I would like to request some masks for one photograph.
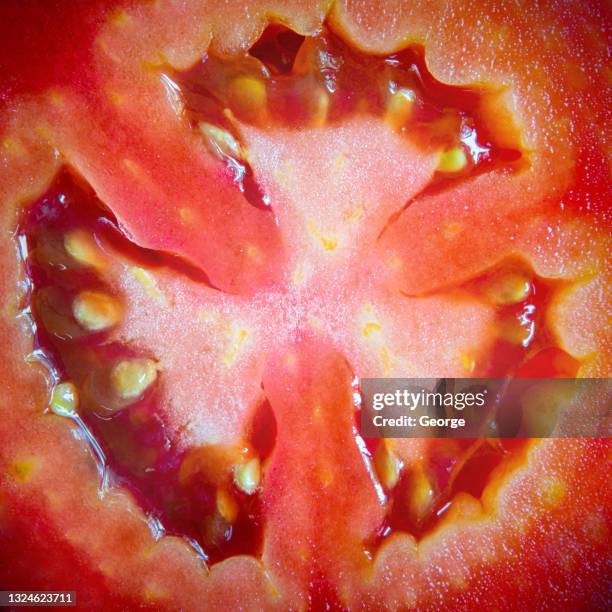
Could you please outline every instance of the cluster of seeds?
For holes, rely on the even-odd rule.
[[[380,539],[396,530],[408,531],[416,535],[422,535],[433,526],[441,515],[451,507],[454,496],[460,492],[467,492],[476,497],[480,497],[492,471],[509,456],[523,451],[526,441],[522,438],[502,438],[454,440],[440,439],[428,444],[424,457],[409,464],[402,460],[401,443],[394,439],[366,440],[378,479],[389,497],[387,521],[378,534]],[[542,378],[556,377],[574,378],[580,363],[556,346],[545,322],[546,306],[553,293],[563,288],[563,281],[539,279],[521,260],[510,260],[457,288],[458,294],[465,292],[491,304],[497,313],[495,326],[498,338],[489,354],[489,362],[477,364],[480,375],[495,378],[515,377]],[[497,408],[495,419],[489,426],[496,428],[503,421],[516,435],[536,437],[550,430],[556,418],[555,410],[543,412],[541,403],[519,403],[510,395]]]
[[[466,283],[463,289],[484,299],[496,308],[496,320],[497,342],[490,351],[488,363],[480,364],[479,370],[483,375],[491,377],[563,377],[574,378],[581,364],[557,346],[555,337],[549,327],[546,317],[547,308],[553,296],[564,289],[566,283],[560,280],[543,278],[536,275],[525,262],[516,259],[505,261],[486,273]]]
[[[38,350],[55,369],[49,407],[57,415],[75,417],[91,429],[117,479],[132,490],[138,501],[170,531],[192,539],[212,562],[239,553],[256,554],[262,541],[259,502],[265,460],[274,447],[275,423],[271,407],[263,399],[240,444],[233,446],[210,445],[180,452],[165,427],[163,407],[159,406],[157,389],[165,376],[156,358],[115,340],[125,313],[123,299],[102,280],[115,252],[140,264],[133,269],[145,283],[150,282],[147,265],[173,265],[161,255],[141,252],[118,232],[111,214],[69,177],[64,177],[26,214],[21,231],[30,251],[25,263],[34,289],[30,301]],[[428,73],[421,49],[386,57],[364,57],[327,32],[308,39],[280,27],[270,27],[246,57],[231,60],[210,56],[189,72],[163,77],[177,99],[177,110],[200,133],[208,148],[232,171],[237,185],[253,205],[267,208],[270,203],[257,184],[239,137],[239,122],[291,129],[317,129],[359,112],[378,116],[393,130],[417,142],[423,149],[440,151],[434,189],[502,163],[520,170],[521,149],[498,146],[486,125],[487,92],[442,85]],[[430,528],[460,490],[479,496],[492,469],[521,446],[514,442],[446,440],[431,442],[420,461],[403,461],[401,449],[391,440],[366,440],[375,470],[390,500],[387,523],[381,527],[380,537],[398,528],[420,536]],[[509,262],[455,289],[495,306],[499,339],[490,356],[490,363],[477,363],[466,354],[466,369],[490,376],[524,375],[541,376],[560,375],[574,376],[578,364],[554,345],[541,318],[555,284],[539,279],[522,261]],[[192,269],[184,270],[189,277],[197,276]]]
[[[208,54],[199,65],[186,72],[163,76],[178,113],[201,134],[207,146],[227,163],[237,183],[254,205],[265,206],[269,204],[254,184],[246,153],[239,141],[239,122],[257,125],[262,128],[314,129],[337,123],[351,115],[368,114],[379,117],[393,130],[414,141],[426,151],[439,151],[439,159],[435,184],[445,184],[502,164],[519,170],[524,162],[520,147],[495,142],[494,131],[486,126],[491,120],[489,111],[494,94],[484,89],[453,87],[437,82],[427,69],[423,49],[413,48],[391,56],[373,57],[358,52],[328,31],[308,39],[279,26],[270,26],[245,57],[229,59]]]
[[[156,401],[155,387],[163,381],[163,372],[153,356],[142,355],[133,347],[117,345],[111,332],[119,326],[124,312],[123,300],[100,280],[114,252],[127,253],[130,248],[121,249],[121,237],[104,235],[113,224],[107,213],[96,204],[94,196],[75,187],[71,178],[64,177],[52,191],[29,211],[22,228],[31,252],[26,262],[33,287],[31,299],[38,345],[56,369],[57,384],[51,389],[49,407],[57,415],[81,418],[93,432],[116,476],[170,532],[182,534],[197,542],[211,561],[242,552],[255,553],[262,542],[259,503],[263,462],[273,449],[275,434],[274,413],[264,400],[242,442],[233,447],[207,446],[179,452],[165,430],[163,411]],[[389,500],[387,522],[381,528],[380,537],[398,529],[421,535],[431,528],[459,490],[479,497],[491,471],[510,453],[520,450],[520,442],[440,440],[429,445],[422,461],[406,463],[393,440],[366,440],[375,470]],[[492,377],[527,373],[533,376],[574,375],[578,364],[552,344],[541,319],[547,302],[559,282],[541,280],[521,261],[509,261],[456,289],[491,303],[498,311],[499,342],[491,354],[492,362],[479,368]],[[98,243],[112,244],[114,249],[102,249]],[[147,275],[146,268],[135,268]]]
[[[429,531],[450,507],[456,494],[464,491],[479,498],[490,477],[492,471],[511,455],[515,456],[525,448],[524,440],[502,439],[457,440],[439,439],[428,442],[422,457],[416,460],[412,457],[409,464],[402,460],[402,442],[394,439],[366,440],[373,457],[373,462],[378,479],[388,496],[387,519],[378,532],[376,542],[394,531],[407,531],[418,537]]]
[[[138,348],[116,340],[126,310],[122,296],[105,283],[105,275],[117,257],[131,259],[142,265],[153,258],[149,252],[139,257],[138,248],[128,243],[116,230],[113,218],[90,193],[85,192],[69,175],[61,176],[46,196],[26,211],[21,228],[27,250],[25,262],[32,288],[26,307],[31,311],[38,353],[52,369],[49,410],[56,415],[73,418],[93,435],[114,478],[130,489],[145,509],[169,531],[188,537],[208,560],[215,561],[237,553],[256,553],[260,542],[258,495],[262,478],[262,462],[273,448],[275,425],[271,409],[263,400],[243,440],[231,448],[211,445],[181,451],[166,430],[163,407],[159,405],[157,388],[163,381],[163,370],[154,355],[143,354]],[[133,266],[145,280],[150,276],[145,267]]]

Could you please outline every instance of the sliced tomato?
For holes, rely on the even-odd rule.
[[[255,2],[221,8],[196,2],[98,6],[3,6],[2,44],[28,39],[19,52],[7,51],[0,127],[2,224],[0,282],[3,288],[1,374],[5,396],[0,423],[0,546],[2,589],[77,589],[77,605],[88,608],[359,609],[473,609],[480,607],[603,609],[610,604],[610,440],[483,441],[363,441],[357,428],[359,380],[363,376],[609,375],[609,177],[604,152],[610,135],[606,112],[607,20],[603,6],[577,2],[518,8],[514,3],[356,3]],[[81,403],[72,419],[51,414],[60,383],[76,384]]]

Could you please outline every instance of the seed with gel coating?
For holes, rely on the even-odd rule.
[[[60,416],[70,416],[75,414],[79,403],[79,396],[77,387],[72,382],[64,382],[56,385],[53,389],[49,406],[53,413]]]
[[[83,291],[74,300],[72,309],[74,317],[81,326],[90,331],[101,331],[109,328],[115,325],[120,321],[121,315],[121,308],[118,302],[111,296],[103,292],[91,291]]]
[[[150,359],[143,358],[141,359],[135,359],[123,360],[117,363],[113,368],[110,375],[111,384],[114,390],[121,399],[128,400],[134,400],[141,396],[155,381],[157,378],[158,367],[156,362]]]
[[[408,511],[410,516],[414,523],[419,524],[424,520],[431,509],[434,499],[434,491],[430,481],[421,465],[418,465],[412,468],[408,490]]]
[[[253,494],[257,489],[260,483],[261,477],[261,467],[259,459],[256,457],[243,464],[236,466],[234,473],[234,479],[236,486],[246,494]]]
[[[501,305],[506,305],[515,304],[527,299],[531,290],[531,283],[526,277],[519,273],[511,272],[495,277],[487,288],[487,296],[495,303]]]
[[[239,513],[239,508],[237,502],[229,492],[222,488],[217,490],[216,499],[216,504],[219,514],[229,523],[234,523]]]
[[[240,115],[250,120],[258,120],[263,117],[267,103],[267,96],[265,83],[261,80],[250,76],[238,76],[230,84],[230,104]]]
[[[391,95],[387,104],[385,119],[388,125],[394,129],[400,129],[409,119],[412,114],[415,101],[415,93],[409,89],[402,88]]]
[[[463,149],[459,147],[455,147],[446,151],[441,154],[438,164],[437,171],[447,173],[451,173],[458,172],[464,169],[467,164],[467,157]]]
[[[232,134],[228,131],[212,124],[205,122],[200,122],[198,125],[200,131],[208,144],[213,147],[215,151],[238,160],[243,158],[243,153],[241,147]]]
[[[64,237],[64,248],[68,254],[81,264],[98,268],[106,267],[107,261],[103,253],[91,235],[83,229],[75,229],[68,232]]]
[[[398,482],[403,465],[401,460],[396,455],[392,449],[388,446],[387,442],[383,440],[376,451],[374,458],[374,462],[375,468],[382,485],[388,490],[394,488]]]
[[[312,114],[310,122],[311,127],[322,127],[326,124],[330,103],[329,95],[322,89],[314,93],[314,99],[312,102]]]

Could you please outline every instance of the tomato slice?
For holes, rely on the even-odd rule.
[[[289,2],[270,7],[264,1],[219,8],[198,3],[98,6],[1,8],[16,29],[4,42],[45,25],[50,33],[29,38],[19,58],[10,52],[0,115],[2,228],[0,282],[3,289],[1,368],[6,397],[0,421],[0,552],[10,563],[0,574],[6,588],[71,588],[75,568],[81,578],[78,605],[122,607],[305,608],[470,609],[490,600],[526,609],[550,606],[591,609],[609,606],[610,440],[459,441],[362,439],[357,427],[360,376],[607,376],[610,370],[608,253],[609,247],[605,50],[603,9],[579,2],[520,11],[513,3],[457,5]],[[70,45],[62,31],[79,32]]]

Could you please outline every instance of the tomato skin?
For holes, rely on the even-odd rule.
[[[21,591],[51,589],[77,592],[77,607],[84,609],[97,609],[104,606],[108,609],[135,609],[140,605],[139,599],[117,594],[107,582],[103,574],[90,565],[80,552],[67,542],[63,533],[57,533],[52,525],[45,520],[45,511],[41,508],[24,503],[17,502],[4,512],[2,529],[0,533],[0,550],[2,554],[4,566],[0,581],[3,590]],[[74,576],[78,572],[80,585],[75,585]]]
[[[312,3],[288,3],[271,10],[253,2],[253,22],[239,15],[244,3],[234,3],[228,15],[209,19],[219,33],[194,31],[212,8],[169,8],[167,13],[138,5],[127,7],[147,35],[137,36],[111,21],[116,2],[41,2],[5,2],[0,8],[0,106],[3,175],[0,181],[1,212],[0,273],[2,296],[0,371],[4,397],[0,409],[0,557],[13,560],[9,569],[0,570],[2,588],[71,588],[74,573],[79,573],[79,605],[88,609],[189,608],[282,609],[335,602],[351,608],[426,609],[604,609],[610,606],[610,440],[557,440],[533,445],[511,480],[496,472],[479,501],[467,495],[456,501],[435,532],[417,544],[409,534],[396,534],[377,550],[372,564],[358,545],[381,519],[382,509],[371,490],[360,488],[370,477],[351,439],[350,377],[341,355],[309,339],[298,345],[300,375],[281,364],[294,348],[281,349],[266,382],[279,407],[279,447],[271,459],[270,490],[265,493],[270,519],[263,562],[252,557],[230,558],[207,573],[188,545],[174,537],[154,540],[134,499],[119,490],[100,500],[95,461],[70,425],[42,411],[48,393],[41,374],[23,361],[31,349],[31,329],[16,316],[24,298],[11,237],[18,208],[44,191],[60,166],[54,147],[132,224],[133,236],[152,247],[169,246],[181,229],[153,237],[151,217],[141,224],[143,201],[161,222],[165,214],[146,188],[138,187],[114,161],[133,155],[167,198],[184,189],[192,193],[215,187],[208,163],[197,156],[197,146],[181,132],[150,126],[169,117],[159,110],[164,95],[141,68],[161,48],[174,66],[187,67],[208,45],[232,52],[256,38],[267,15],[279,15],[305,33],[318,29],[327,9]],[[555,334],[574,360],[586,360],[582,374],[610,375],[610,347],[604,333],[606,305],[602,295],[610,187],[601,147],[606,137],[601,38],[596,29],[609,19],[600,3],[547,3],[526,13],[501,3],[448,4],[439,8],[420,3],[338,2],[331,10],[331,25],[361,48],[390,53],[412,39],[425,39],[430,68],[440,80],[461,83],[487,79],[490,52],[482,52],[500,31],[481,30],[494,14],[509,24],[510,40],[527,31],[521,50],[513,43],[493,52],[500,80],[505,73],[527,102],[513,111],[528,121],[530,108],[539,108],[525,134],[534,152],[534,167],[513,185],[497,174],[480,178],[452,196],[436,196],[407,213],[381,247],[390,255],[409,253],[411,264],[396,280],[408,294],[428,293],[487,268],[517,247],[542,275],[584,279],[586,299],[574,295],[570,311],[560,299]],[[583,55],[592,74],[573,63],[568,71],[539,62],[542,35],[549,25],[568,28],[566,55]],[[311,425],[301,398],[322,399],[337,428],[317,436],[324,449],[319,456],[307,429]],[[241,261],[217,272],[216,280],[232,291],[242,291],[253,276]],[[466,233],[456,239],[439,239],[439,225],[455,214],[465,221]],[[213,261],[216,247],[202,255],[198,235],[190,247],[186,238],[180,245],[195,262]],[[128,110],[111,107],[106,92],[128,84]],[[260,225],[262,215],[244,210],[244,236]],[[457,37],[453,13],[462,15],[469,41]],[[471,201],[488,222],[461,212],[466,200]],[[405,229],[416,223],[423,229],[407,245]],[[21,143],[24,155],[13,156],[6,136]],[[345,479],[338,490],[326,488],[332,478]],[[525,217],[535,219],[535,229],[522,231]],[[219,235],[226,221],[211,220]],[[300,424],[300,435],[292,436],[293,423]],[[581,319],[580,334],[575,333],[575,318]],[[188,40],[182,49],[172,38]],[[394,10],[404,19],[389,19]]]
[[[37,0],[16,1],[9,0],[0,6],[0,97],[0,102],[5,102],[18,95],[38,93],[50,87],[73,82],[77,73],[83,79],[83,66],[92,60],[92,42],[100,25],[118,1],[98,0],[93,1],[83,0],[52,0],[48,2]]]

